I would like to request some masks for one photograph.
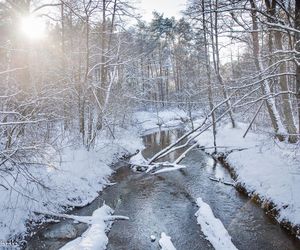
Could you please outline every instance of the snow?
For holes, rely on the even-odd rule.
[[[45,222],[45,217],[34,212],[53,213],[63,213],[66,208],[70,209],[74,206],[83,206],[93,201],[104,187],[111,184],[107,179],[113,171],[109,166],[118,154],[126,152],[133,152],[144,147],[136,131],[131,128],[130,130],[119,129],[116,133],[116,139],[107,138],[104,134],[99,136],[95,148],[88,151],[83,147],[77,146],[66,146],[62,151],[56,151],[50,148],[48,157],[44,159],[45,166],[41,165],[35,166],[28,166],[25,172],[33,176],[31,181],[26,180],[28,176],[20,174],[17,170],[12,170],[8,174],[0,176],[0,187],[0,241],[4,242],[18,235],[26,232],[26,221],[31,220],[35,221],[40,220]],[[279,212],[278,221],[289,221],[295,225],[300,225],[300,154],[299,145],[292,145],[286,142],[279,142],[270,138],[267,134],[250,131],[245,139],[241,137],[247,129],[247,124],[239,123],[236,129],[232,129],[229,124],[219,124],[217,136],[217,145],[224,147],[217,150],[223,151],[235,148],[248,148],[243,151],[235,151],[228,156],[227,161],[234,169],[238,175],[237,182],[243,184],[249,192],[259,195],[263,200],[270,201],[276,204],[276,208]],[[137,126],[144,131],[158,128],[157,121],[157,112],[136,112],[134,116]],[[181,124],[187,117],[182,110],[159,112],[159,121],[164,121],[162,128],[172,125]],[[212,131],[208,130],[197,138],[197,143],[208,148],[213,146]],[[131,164],[143,165],[147,163],[141,153],[131,158]],[[178,169],[173,167],[167,167],[155,172],[160,173]],[[168,236],[162,236],[163,243]],[[43,186],[35,184],[39,181]],[[200,123],[200,118],[195,124]]]
[[[239,123],[237,128],[233,129],[229,124],[223,124],[218,128],[217,137],[217,145],[227,147],[227,149],[240,148],[247,148],[247,150],[241,151],[236,151],[232,153],[227,157],[227,161],[237,174],[237,182],[243,184],[248,191],[259,195],[265,201],[272,201],[275,205],[279,213],[277,221],[288,221],[295,225],[300,225],[300,149],[299,145],[293,145],[286,142],[280,142],[272,138],[266,133],[261,133],[250,131],[245,138],[242,137],[247,128],[247,124]],[[213,146],[211,129],[197,138],[199,145],[209,147]],[[224,147],[218,151],[224,151]]]
[[[161,237],[159,241],[159,245],[161,246],[161,250],[176,250],[176,249],[173,244],[171,240],[171,237],[167,235],[165,234],[167,233],[162,232],[161,235]]]
[[[182,124],[188,118],[185,112],[178,109],[170,111],[154,112],[137,112],[134,116],[135,121],[133,125],[138,125],[127,130],[121,129],[117,129],[115,133],[116,139],[107,138],[106,134],[100,134],[97,139],[95,148],[88,151],[84,147],[77,144],[70,146],[67,141],[61,144],[63,149],[58,151],[51,148],[47,149],[50,154],[41,160],[45,165],[28,166],[26,170],[32,176],[32,180],[28,181],[26,174],[22,175],[16,170],[12,171],[4,176],[0,176],[0,183],[8,187],[8,190],[0,185],[0,231],[0,241],[6,241],[15,237],[20,234],[23,235],[27,232],[26,223],[27,220],[45,222],[45,215],[39,215],[34,212],[51,213],[63,213],[65,208],[70,209],[75,206],[84,206],[90,203],[98,196],[98,192],[102,190],[105,186],[110,185],[108,178],[113,172],[109,166],[116,157],[117,154],[128,152],[132,153],[144,147],[142,141],[138,136],[138,130],[146,131],[148,129],[156,129],[160,127],[156,123],[162,124],[161,128],[166,128]],[[140,153],[131,159],[133,163],[146,163]],[[39,181],[43,186],[35,184]]]
[[[184,123],[182,122],[190,120],[186,113],[182,110],[177,109],[173,109],[171,110],[166,110],[157,112],[143,111],[136,112],[134,115],[135,124],[138,124],[143,131],[147,131],[160,128],[162,129],[166,129],[178,126]]]
[[[143,165],[147,165],[147,161],[143,156],[141,150],[139,153],[132,157],[131,156],[130,163],[130,164],[135,165],[139,165],[139,166]]]
[[[225,250],[223,249],[230,250],[237,249],[233,244],[231,241],[231,238],[221,221],[215,217],[209,205],[206,203],[200,198],[197,199],[197,204],[199,208],[195,215],[197,216],[197,221],[200,226],[203,233],[213,246],[216,250]]]
[[[183,165],[175,165],[171,167],[166,167],[162,169],[156,171],[152,174],[157,174],[167,172],[174,171],[185,168],[187,167]]]
[[[56,151],[51,148],[49,150],[49,155],[43,161],[46,165],[32,165],[27,167],[25,173],[29,173],[33,178],[29,181],[28,176],[20,174],[16,169],[0,178],[0,183],[10,188],[7,190],[0,185],[0,241],[4,242],[20,234],[24,235],[27,229],[26,224],[26,220],[38,221],[46,221],[44,215],[37,214],[34,212],[51,213],[60,213],[75,206],[84,206],[90,203],[98,196],[98,192],[102,190],[106,185],[110,185],[108,178],[113,172],[109,166],[116,158],[117,154],[129,152],[133,153],[139,148],[143,147],[142,141],[134,130],[129,130],[119,129],[115,134],[116,138],[114,141],[105,134],[100,134],[94,149],[87,151],[85,147],[76,145],[72,146],[67,145],[60,151]],[[39,181],[43,186],[35,184]]]
[[[84,218],[84,216],[79,216],[83,219],[88,219],[92,225],[79,237],[63,246],[60,250],[82,250],[80,249],[89,250],[99,250],[106,249],[106,245],[108,244],[108,239],[106,235],[106,231],[110,225],[105,219],[110,216],[113,212],[113,211],[108,205],[104,205],[94,211],[91,217]]]

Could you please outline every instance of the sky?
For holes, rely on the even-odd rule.
[[[181,16],[180,11],[185,9],[186,0],[139,0],[140,2],[139,6],[142,9],[141,14],[143,15],[143,19],[149,22],[152,18],[152,12],[155,10],[160,13],[164,13],[164,16],[167,17],[175,16],[177,18]]]

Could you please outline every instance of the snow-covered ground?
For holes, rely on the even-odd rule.
[[[247,128],[248,124],[238,123],[237,128],[232,129],[230,125],[222,123],[218,126],[217,141],[218,151],[220,152],[237,148],[247,148],[247,150],[241,151],[235,151],[228,156],[227,161],[234,169],[238,175],[237,182],[241,183],[249,193],[258,194],[261,199],[265,201],[272,201],[276,206],[276,208],[279,212],[278,221],[288,221],[295,225],[300,225],[300,148],[299,143],[294,145],[286,142],[280,142],[271,137],[268,133],[262,132],[262,133],[250,131],[244,139],[243,135]],[[188,120],[188,116],[181,110],[176,109],[169,111],[163,111],[158,113],[142,111],[135,114],[136,124],[140,125],[144,131],[158,128],[158,125],[163,123],[162,128],[174,125],[181,125],[183,120]],[[200,146],[213,147],[212,133],[211,129],[201,134],[197,139]],[[195,127],[203,121],[202,118],[194,121]],[[196,117],[200,117],[201,113],[195,111]]]
[[[0,186],[0,241],[4,242],[16,235],[26,233],[26,221],[44,219],[43,215],[39,215],[34,212],[49,213],[61,213],[65,211],[64,207],[83,206],[93,201],[108,182],[107,178],[113,172],[109,166],[115,158],[116,154],[123,152],[134,152],[138,149],[143,148],[142,140],[139,138],[135,129],[129,131],[123,130],[118,131],[115,140],[109,139],[103,135],[98,141],[95,149],[88,151],[82,147],[67,147],[59,154],[52,152],[46,162],[45,166],[30,166],[25,173],[31,173],[32,179],[44,185],[37,185],[34,181],[28,182],[24,175],[13,172],[0,181],[9,189]],[[273,140],[266,134],[249,132],[245,140],[242,136],[248,125],[239,123],[237,128],[233,129],[228,125],[223,124],[218,128],[217,141],[220,151],[236,148],[247,148],[247,150],[233,152],[228,156],[227,161],[235,170],[238,176],[237,181],[243,184],[248,191],[259,195],[264,200],[274,202],[279,213],[278,221],[286,220],[296,225],[300,225],[300,151],[299,146]],[[137,112],[134,116],[134,124],[143,133],[158,128],[161,123],[161,129],[180,125],[189,118],[182,110],[171,111],[155,112]],[[208,130],[197,138],[199,145],[209,147],[213,146],[211,130]],[[89,231],[96,227],[104,229],[106,224],[101,224],[90,228],[83,236],[77,239],[78,244]],[[131,160],[142,161],[140,153]],[[204,203],[197,203],[200,207],[199,212]],[[106,243],[99,238],[98,243]],[[17,176],[18,182],[13,181]],[[104,235],[101,239],[105,239]]]
[[[36,212],[45,213],[60,213],[64,211],[64,207],[83,206],[91,202],[98,196],[98,192],[102,190],[108,182],[107,177],[113,172],[109,166],[119,153],[134,152],[139,148],[143,147],[142,141],[134,131],[121,130],[116,133],[116,139],[113,140],[104,135],[99,137],[96,147],[88,151],[83,147],[67,147],[59,153],[53,151],[44,162],[45,165],[30,166],[24,170],[24,174],[13,171],[0,180],[8,189],[0,186],[0,242],[4,242],[20,234],[24,234],[27,230],[26,225],[26,221],[36,221],[39,219],[43,220],[44,216],[35,214]],[[27,181],[29,176],[32,181]],[[38,186],[36,182],[42,183]],[[17,182],[14,181],[17,177]]]
[[[218,127],[217,138],[217,146],[225,147],[227,148],[219,148],[218,151],[229,150],[235,148],[247,148],[247,150],[231,153],[226,160],[235,171],[238,176],[237,181],[243,185],[248,191],[259,195],[259,197],[265,201],[271,201],[276,204],[276,208],[279,212],[278,221],[288,221],[295,225],[300,225],[300,149],[299,145],[292,145],[286,142],[278,142],[265,133],[249,132],[245,138],[242,137],[247,128],[246,124],[239,123],[237,128],[233,129],[229,124],[225,125],[223,124]],[[212,131],[209,130],[197,138],[199,145],[209,147],[213,146],[212,138]]]
[[[187,113],[182,110],[178,109],[173,109],[171,110],[167,110],[155,112],[145,111],[140,111],[135,113],[134,116],[134,123],[140,127],[143,132],[150,131],[154,129],[158,129],[159,127],[162,129],[167,129],[178,126],[189,120]],[[199,112],[193,112],[193,117],[199,115]]]
[[[130,130],[119,130],[116,134],[116,139],[114,140],[103,135],[98,138],[95,148],[88,151],[83,146],[66,146],[62,151],[57,152],[52,149],[49,150],[49,154],[43,161],[46,165],[35,165],[26,167],[25,174],[13,171],[3,177],[0,182],[5,186],[0,186],[0,241],[5,242],[10,239],[14,238],[18,235],[24,235],[27,229],[26,224],[29,220],[32,223],[45,221],[43,214],[52,213],[60,213],[64,212],[66,207],[70,208],[73,206],[84,206],[90,203],[98,196],[98,192],[102,190],[108,183],[107,178],[111,175],[112,171],[109,166],[115,158],[116,154],[128,152],[132,153],[139,149],[143,148],[142,140],[138,136],[138,131],[144,132],[149,129],[157,129],[159,124],[165,128],[179,125],[188,119],[185,112],[176,109],[171,111],[153,112],[135,112],[133,125],[137,128],[130,128]]]
[[[234,250],[238,249],[232,244],[231,238],[221,221],[215,217],[209,205],[206,203],[200,198],[197,199],[197,204],[199,208],[195,215],[197,216],[197,221],[200,226],[201,224],[201,229],[204,234],[216,250]]]

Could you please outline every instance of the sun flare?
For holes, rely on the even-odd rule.
[[[39,40],[44,38],[46,34],[45,29],[45,24],[41,18],[38,18],[34,16],[26,16],[28,17],[23,17],[21,20],[21,26],[20,24],[21,31],[25,36],[31,40]]]

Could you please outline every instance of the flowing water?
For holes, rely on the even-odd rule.
[[[209,177],[223,178],[230,181],[230,176],[226,169],[215,162],[202,151],[195,149],[181,162],[188,168],[159,174],[136,173],[132,172],[125,163],[119,163],[115,165],[116,172],[112,177],[112,182],[117,182],[117,184],[106,188],[93,203],[83,208],[76,210],[72,213],[79,215],[91,215],[93,211],[102,205],[103,201],[114,209],[116,215],[124,215],[129,217],[129,221],[115,221],[108,235],[109,240],[108,249],[113,250],[119,249],[126,250],[148,250],[160,249],[158,242],[161,233],[164,232],[171,237],[174,245],[179,250],[214,249],[201,232],[201,228],[197,223],[195,215],[197,209],[196,200],[199,196],[210,205],[216,217],[220,219],[231,236],[233,242],[238,249],[260,249],[264,250],[273,249],[300,249],[300,242],[284,231],[279,225],[264,214],[263,210],[246,197],[236,191],[233,187],[211,181]],[[36,234],[29,242],[26,249],[57,249],[70,240],[54,238],[50,239],[45,237],[45,233],[54,232],[58,228],[70,231],[69,225],[74,226],[72,221],[64,220],[57,224],[47,225]],[[142,153],[147,159],[162,148],[174,141],[182,134],[182,130],[171,130],[157,132],[143,137],[146,148]],[[86,229],[86,225],[76,224],[76,235],[80,234]],[[161,160],[174,160],[181,152],[175,151],[169,157]],[[150,235],[156,235],[156,240],[151,242]]]

